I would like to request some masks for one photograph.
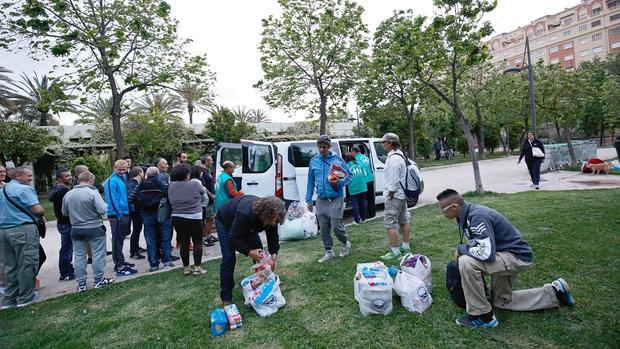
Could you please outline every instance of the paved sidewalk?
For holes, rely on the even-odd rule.
[[[525,163],[516,164],[518,156],[482,161],[479,162],[484,190],[502,193],[513,193],[531,190],[529,176]],[[424,168],[423,173],[425,181],[425,190],[420,199],[419,206],[436,202],[435,197],[439,192],[447,188],[451,188],[461,192],[466,192],[475,190],[472,167],[470,163]],[[39,277],[44,288],[40,292],[43,300],[59,296],[76,291],[76,281],[58,281],[58,256],[60,241],[55,222],[48,222],[47,237],[41,241],[47,255],[47,260],[40,270]],[[561,190],[584,189],[620,188],[620,176],[608,175],[601,175],[593,176],[577,172],[564,171],[544,174],[541,184],[541,190]],[[106,276],[113,276],[119,282],[151,274],[148,270],[149,266],[146,259],[137,261],[129,258],[129,240],[127,239],[124,246],[125,256],[129,262],[135,263],[138,274],[128,277],[116,277],[113,271],[112,257],[107,255]],[[207,262],[221,256],[218,244],[211,247],[203,247],[203,264],[206,260],[205,270],[210,273],[218,273],[214,263]],[[611,148],[598,149],[598,158],[610,159],[616,156],[615,149]],[[88,287],[92,288],[92,270],[90,265],[87,269],[89,276]],[[172,272],[182,272],[178,269],[182,264],[180,260],[175,262],[176,267]],[[147,247],[142,234],[140,246]],[[345,220],[351,222],[350,213]],[[179,255],[178,250],[173,250],[173,254]],[[112,249],[108,238],[108,250]],[[53,212],[48,212],[48,217],[53,216]],[[378,209],[378,217],[383,213]],[[108,232],[110,231],[108,222],[106,221]],[[192,258],[190,252],[190,263]]]

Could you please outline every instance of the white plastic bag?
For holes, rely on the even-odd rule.
[[[395,293],[401,297],[401,304],[408,310],[412,312],[422,313],[428,309],[432,303],[432,296],[428,291],[423,281],[412,275],[403,271],[399,271],[395,277],[394,288]]]
[[[317,235],[318,233],[318,227],[315,213],[309,211],[305,213],[304,214],[301,219],[302,221],[302,225],[305,235],[306,238],[311,238]]]
[[[291,219],[293,220],[285,219],[282,225],[278,225],[278,231],[279,237],[281,241],[292,240],[298,240],[305,239],[306,235],[303,226],[303,218]]]
[[[419,254],[415,254],[407,253],[402,259],[400,265],[402,271],[414,276],[423,281],[429,293],[433,292],[432,291],[432,283],[431,264],[430,260],[426,256]]]
[[[393,308],[392,299],[392,290],[393,282],[387,271],[387,267],[381,262],[363,263],[357,265],[357,271],[354,280],[354,297],[359,303],[360,312],[365,316],[372,314],[377,314],[386,315],[390,314]]]
[[[275,314],[278,310],[280,308],[284,306],[286,302],[282,294],[279,286],[280,282],[278,277],[274,274],[259,286],[255,289],[252,289],[252,279],[256,277],[256,273],[243,279],[241,283],[242,288],[246,305],[251,305],[260,317],[266,317]]]

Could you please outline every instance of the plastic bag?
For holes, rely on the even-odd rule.
[[[302,205],[299,201],[295,201],[290,204],[286,214],[286,218],[289,220],[301,218],[307,209],[304,205]]]
[[[226,332],[228,328],[228,321],[225,310],[218,307],[210,314],[211,328],[211,334],[214,336],[219,336]]]
[[[228,323],[230,330],[234,330],[239,328],[242,327],[242,319],[241,315],[238,310],[237,306],[235,304],[231,304],[224,307],[224,310],[226,314]]]
[[[414,276],[423,281],[429,293],[432,292],[432,285],[431,264],[430,260],[426,256],[419,254],[415,254],[407,253],[402,259],[400,265],[402,271],[410,274]]]
[[[318,226],[315,213],[311,212],[307,212],[301,217],[303,230],[306,238],[311,238],[317,235],[318,233]]]
[[[335,163],[332,163],[330,168],[329,181],[331,182],[335,182],[342,179],[346,176],[346,173],[344,169],[339,165]]]
[[[279,237],[281,241],[292,240],[300,240],[306,238],[306,234],[304,230],[303,223],[303,217],[301,218],[293,219],[291,220],[287,219],[280,225],[278,225],[278,231]]]
[[[357,271],[354,280],[354,297],[359,303],[360,312],[365,316],[372,314],[377,314],[386,315],[390,314],[393,308],[392,299],[392,291],[393,283],[392,279],[389,275],[387,267],[381,262],[363,263],[357,265]]]
[[[408,273],[401,271],[396,274],[394,285],[394,292],[401,297],[401,304],[408,310],[413,312],[422,313],[428,309],[432,303],[432,297],[430,293],[427,289],[423,281]]]
[[[259,277],[258,275],[254,274],[242,280],[241,284],[246,305],[251,305],[260,317],[266,317],[275,314],[278,310],[286,304],[285,298],[283,297],[279,286],[280,282],[276,274],[272,274],[268,279],[259,285],[256,289],[252,289],[253,280]]]

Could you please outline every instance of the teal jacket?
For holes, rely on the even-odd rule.
[[[229,194],[226,188],[226,181],[231,180],[236,192],[238,190],[235,182],[232,176],[225,172],[221,172],[217,179],[217,185],[215,195],[215,199],[214,208],[215,212],[226,202],[232,198]]]
[[[365,171],[361,165],[356,161],[350,161],[347,165],[348,169],[352,176],[352,178],[348,186],[350,195],[354,195],[366,192],[367,191],[366,180],[366,175]]]
[[[370,159],[366,156],[360,153],[359,153],[355,155],[356,162],[357,161],[365,171],[365,181],[368,182],[373,182],[374,180],[374,175],[372,170],[371,165]]]

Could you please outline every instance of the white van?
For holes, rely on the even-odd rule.
[[[239,189],[245,193],[262,197],[274,195],[283,199],[287,205],[294,201],[304,201],[306,193],[309,162],[318,151],[315,140],[290,141],[273,143],[248,140],[242,140],[241,143],[219,143],[217,149],[216,176],[222,172],[222,163],[227,160],[233,161],[236,166],[233,176]],[[384,185],[384,164],[387,158],[387,154],[383,149],[381,139],[377,138],[346,138],[344,139],[332,139],[332,151],[342,157],[344,153],[349,152],[352,147],[357,145],[363,154],[369,157],[374,172],[375,203],[380,204],[385,203],[382,193]]]

